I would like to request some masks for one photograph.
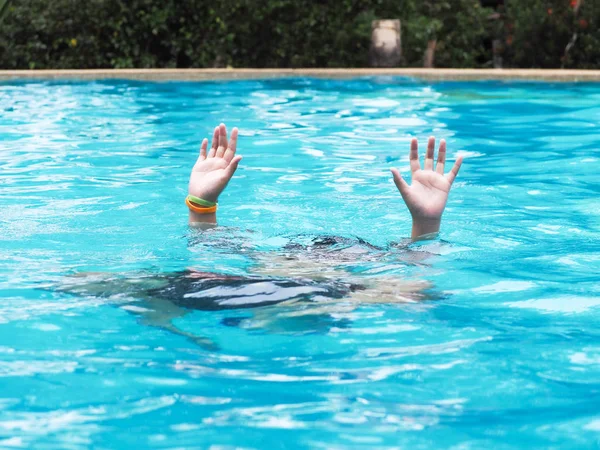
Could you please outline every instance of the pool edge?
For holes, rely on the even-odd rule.
[[[407,77],[430,81],[461,81],[506,80],[569,82],[600,82],[600,70],[558,70],[536,69],[424,69],[420,68],[374,69],[364,69],[98,69],[76,70],[0,70],[0,80],[23,79],[68,79],[81,80],[124,79],[158,81],[185,81],[262,79],[293,77],[335,78],[339,79],[372,76],[390,76]]]

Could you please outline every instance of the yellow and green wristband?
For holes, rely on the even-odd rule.
[[[218,205],[216,202],[211,202],[198,197],[192,195],[188,195],[185,200],[185,202],[189,209],[194,212],[200,214],[207,214],[216,213]]]

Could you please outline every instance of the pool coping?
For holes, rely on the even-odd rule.
[[[159,81],[243,80],[248,79],[267,79],[293,77],[309,77],[342,79],[371,76],[392,76],[416,78],[426,81],[442,81],[519,80],[565,82],[600,82],[600,70],[558,70],[536,69],[439,69],[405,68],[377,69],[370,68],[358,69],[246,69],[110,69],[64,70],[0,70],[0,80],[23,79],[42,79],[87,80],[120,79]]]

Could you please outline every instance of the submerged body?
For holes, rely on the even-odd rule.
[[[275,320],[310,316],[322,318],[349,311],[361,303],[402,303],[441,298],[427,282],[388,276],[365,276],[346,269],[359,260],[379,260],[402,257],[404,263],[412,263],[427,256],[427,252],[411,252],[409,248],[400,249],[394,246],[385,249],[374,246],[365,241],[331,236],[320,236],[303,243],[294,242],[285,246],[280,252],[255,252],[249,253],[255,263],[249,275],[231,275],[190,269],[166,273],[137,272],[129,274],[81,273],[64,280],[58,290],[78,295],[105,298],[140,316],[145,323],[163,328],[205,344],[205,339],[178,329],[171,322],[192,310],[213,311],[253,309],[253,314],[242,321],[227,322],[248,328],[260,321],[260,326],[281,331],[284,327],[274,326]]]

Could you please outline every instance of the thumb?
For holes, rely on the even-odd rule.
[[[242,160],[242,156],[237,155],[233,158],[229,164],[226,169],[229,175],[230,176],[234,176],[233,175],[237,169],[238,166],[240,161]]]
[[[391,170],[393,177],[394,182],[396,186],[404,199],[405,199],[409,192],[409,186],[396,168],[392,168]]]

